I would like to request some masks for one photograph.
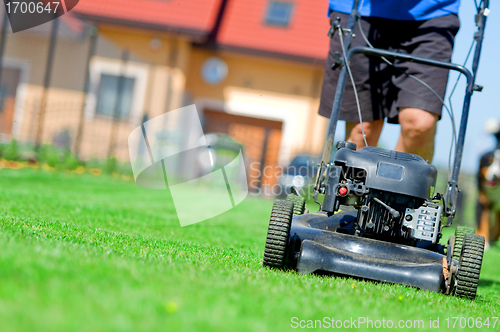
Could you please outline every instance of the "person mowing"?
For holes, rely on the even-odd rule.
[[[393,65],[377,57],[371,57],[361,54],[356,54],[351,58],[350,65],[358,93],[366,142],[369,146],[376,146],[385,121],[401,125],[401,132],[396,145],[395,150],[419,155],[432,163],[437,121],[441,118],[442,100],[445,94],[448,77],[448,70],[409,62],[395,61]],[[360,5],[361,22],[356,28],[351,47],[368,46],[364,38],[374,47],[447,62],[451,60],[455,37],[460,27],[458,12],[460,0],[363,0]],[[331,70],[336,60],[335,52],[342,54],[340,36],[335,34],[330,43],[330,48],[325,68],[319,111],[320,116],[330,117],[338,78],[340,70]],[[352,84],[348,79],[338,120],[346,120],[346,140],[357,144],[358,148],[363,148],[365,144]],[[329,0],[329,17],[332,22],[338,18],[345,29],[353,4],[353,0]],[[358,30],[360,25],[363,33]]]

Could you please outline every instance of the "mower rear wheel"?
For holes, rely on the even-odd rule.
[[[458,297],[467,298],[471,300],[474,300],[476,296],[480,273],[483,257],[485,241],[484,237],[475,234],[465,233],[463,240],[462,249],[459,262],[459,266],[456,278],[456,284],[455,295]]]
[[[462,249],[463,242],[465,234],[470,234],[468,233],[474,234],[475,232],[476,231],[472,228],[467,226],[459,226],[456,228],[455,235],[455,239],[453,249],[453,253],[452,258],[458,261],[460,258],[460,256]]]
[[[285,258],[290,229],[294,208],[294,202],[283,200],[276,200],[273,205],[267,236],[263,261],[263,266],[267,266],[272,268],[283,269],[285,264]]]
[[[294,203],[293,216],[301,215],[305,213],[306,207],[306,202],[305,198],[302,197],[295,194],[289,194],[285,200],[290,201]]]

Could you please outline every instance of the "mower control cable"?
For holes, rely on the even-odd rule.
[[[365,145],[365,146],[369,147],[366,139],[366,135],[364,130],[363,123],[359,98],[356,87],[354,79],[351,71],[350,66],[347,60],[345,51],[344,53],[343,51],[343,57],[346,68],[352,84],[358,113],[362,134]],[[340,41],[342,49],[344,49],[343,33],[339,33]],[[339,26],[340,32],[344,32],[341,26]],[[358,17],[358,19],[357,18],[359,24],[360,21]],[[359,15],[359,12],[356,14]]]

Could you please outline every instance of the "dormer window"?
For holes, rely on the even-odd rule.
[[[290,22],[293,6],[293,2],[289,1],[281,1],[269,0],[268,6],[265,18],[265,24],[268,25],[284,27],[288,27]]]

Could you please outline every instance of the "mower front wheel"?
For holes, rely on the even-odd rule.
[[[301,215],[305,213],[307,213],[306,210],[306,199],[296,194],[292,193],[287,196],[286,200],[294,203],[293,216]]]
[[[474,300],[476,296],[478,284],[483,257],[485,241],[484,237],[476,234],[466,233],[463,238],[463,242],[459,262],[459,266],[456,278],[456,284],[455,295],[458,297],[467,298],[471,300]]]
[[[463,243],[464,237],[467,234],[474,234],[475,232],[476,231],[472,228],[467,226],[458,226],[456,229],[454,238],[453,249],[453,253],[452,258],[458,261],[460,257],[462,250]]]
[[[263,261],[263,266],[267,266],[272,268],[283,269],[285,265],[285,261],[287,245],[290,232],[291,223],[294,211],[294,202],[283,200],[276,200],[273,205],[267,236]]]

